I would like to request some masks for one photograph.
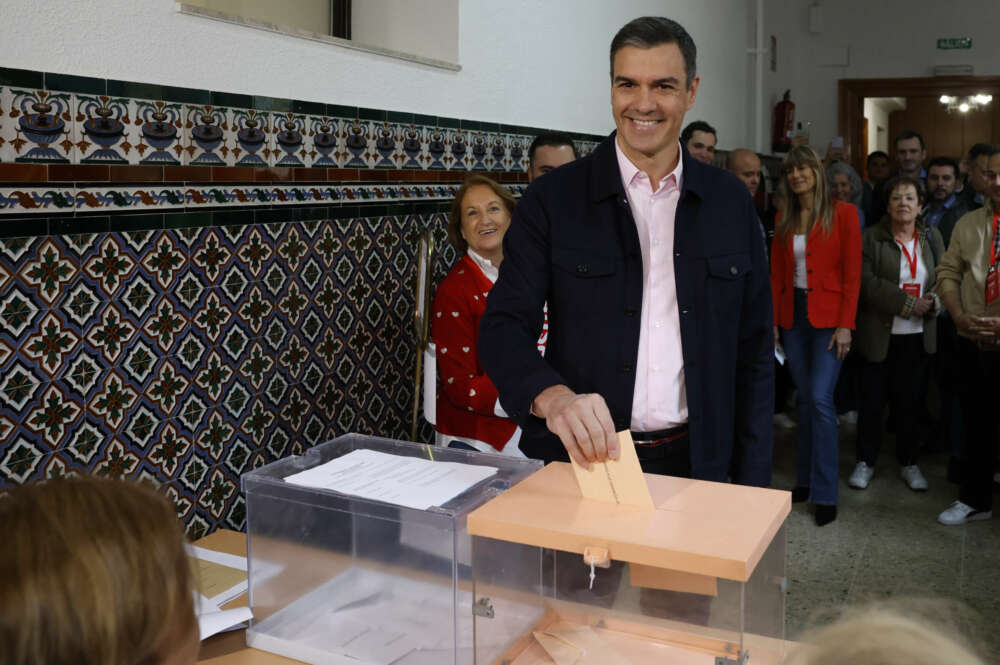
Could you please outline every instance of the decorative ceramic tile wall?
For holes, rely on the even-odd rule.
[[[442,250],[435,265],[435,284],[457,257],[445,238],[445,211],[467,170],[487,172],[520,196],[528,146],[536,129],[412,114],[0,68],[0,489],[65,474],[92,473],[151,480],[164,487],[193,538],[220,527],[241,528],[246,518],[238,477],[245,471],[343,433],[358,432],[408,439],[415,357],[411,331],[416,237],[432,228]],[[579,149],[588,153],[601,137],[577,136]],[[424,423],[418,438],[429,440],[433,431]]]

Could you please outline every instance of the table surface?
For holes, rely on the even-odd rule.
[[[301,665],[301,661],[297,661],[248,647],[245,640],[245,629],[213,635],[202,642],[197,662],[213,665]],[[229,530],[220,530],[194,542],[196,546],[229,554],[247,557],[246,535],[242,533]],[[247,594],[244,594],[222,606],[223,610],[247,606]]]

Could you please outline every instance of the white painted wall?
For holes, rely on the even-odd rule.
[[[352,41],[453,63],[458,63],[459,15],[459,0],[363,0],[351,3],[351,35]]]
[[[822,151],[837,132],[837,80],[843,78],[882,78],[931,76],[935,65],[972,64],[975,75],[1000,75],[1000,40],[996,40],[995,31],[1000,22],[1000,4],[994,0],[963,0],[959,3],[924,0],[845,0],[828,1],[802,0],[766,0],[766,33],[776,35],[778,42],[778,72],[766,72],[766,98],[771,110],[786,89],[791,89],[797,120],[812,121],[810,144]],[[951,37],[972,37],[973,49],[966,51],[936,51],[936,39]],[[823,33],[809,33],[809,7],[815,4],[822,6]],[[846,66],[829,65],[845,47],[848,59]]]
[[[459,0],[459,73],[178,13],[169,0],[48,0],[32,3],[4,0],[0,36],[2,66],[379,108],[601,134],[611,130],[607,50],[614,32],[629,19],[645,14],[667,14],[685,25],[700,48],[701,93],[688,119],[703,118],[718,128],[721,148],[745,145],[749,109],[746,78],[747,0],[620,0],[616,2],[579,2],[575,0]]]

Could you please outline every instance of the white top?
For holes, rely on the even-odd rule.
[[[630,427],[633,431],[648,432],[677,426],[688,422],[688,410],[673,257],[675,218],[683,180],[683,161],[678,153],[678,163],[674,170],[659,181],[654,191],[648,175],[633,164],[621,149],[616,139],[615,144],[621,177],[636,227],[642,256],[643,284],[640,317],[640,329]]]
[[[807,238],[805,234],[795,234],[793,240],[793,252],[795,264],[794,279],[794,284],[795,288],[806,289],[808,286],[806,267],[806,250]]]
[[[896,244],[900,247],[900,265],[898,286],[902,289],[903,285],[907,283],[916,283],[921,285],[921,296],[925,295],[923,289],[928,275],[926,267],[920,255],[920,247],[912,242],[907,243],[906,249],[912,256],[916,249],[916,278],[912,276],[910,265],[900,243],[896,240]],[[902,318],[894,315],[891,334],[896,335],[901,335],[923,333],[923,317],[916,317]]]

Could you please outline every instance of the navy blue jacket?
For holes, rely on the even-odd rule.
[[[498,389],[504,410],[524,428],[520,448],[532,458],[569,460],[561,443],[529,409],[535,396],[551,385],[565,384],[578,393],[598,393],[605,398],[617,431],[630,426],[639,338],[643,272],[639,240],[621,178],[612,134],[589,155],[536,179],[520,200],[503,243],[504,258],[480,325],[479,352],[482,365]],[[683,180],[675,221],[674,264],[689,415],[692,477],[725,482],[732,462],[735,482],[764,486],[770,484],[773,442],[773,319],[768,267],[759,221],[745,186],[734,175],[696,161],[682,148]],[[549,318],[548,346],[543,359],[536,348],[546,301]]]

